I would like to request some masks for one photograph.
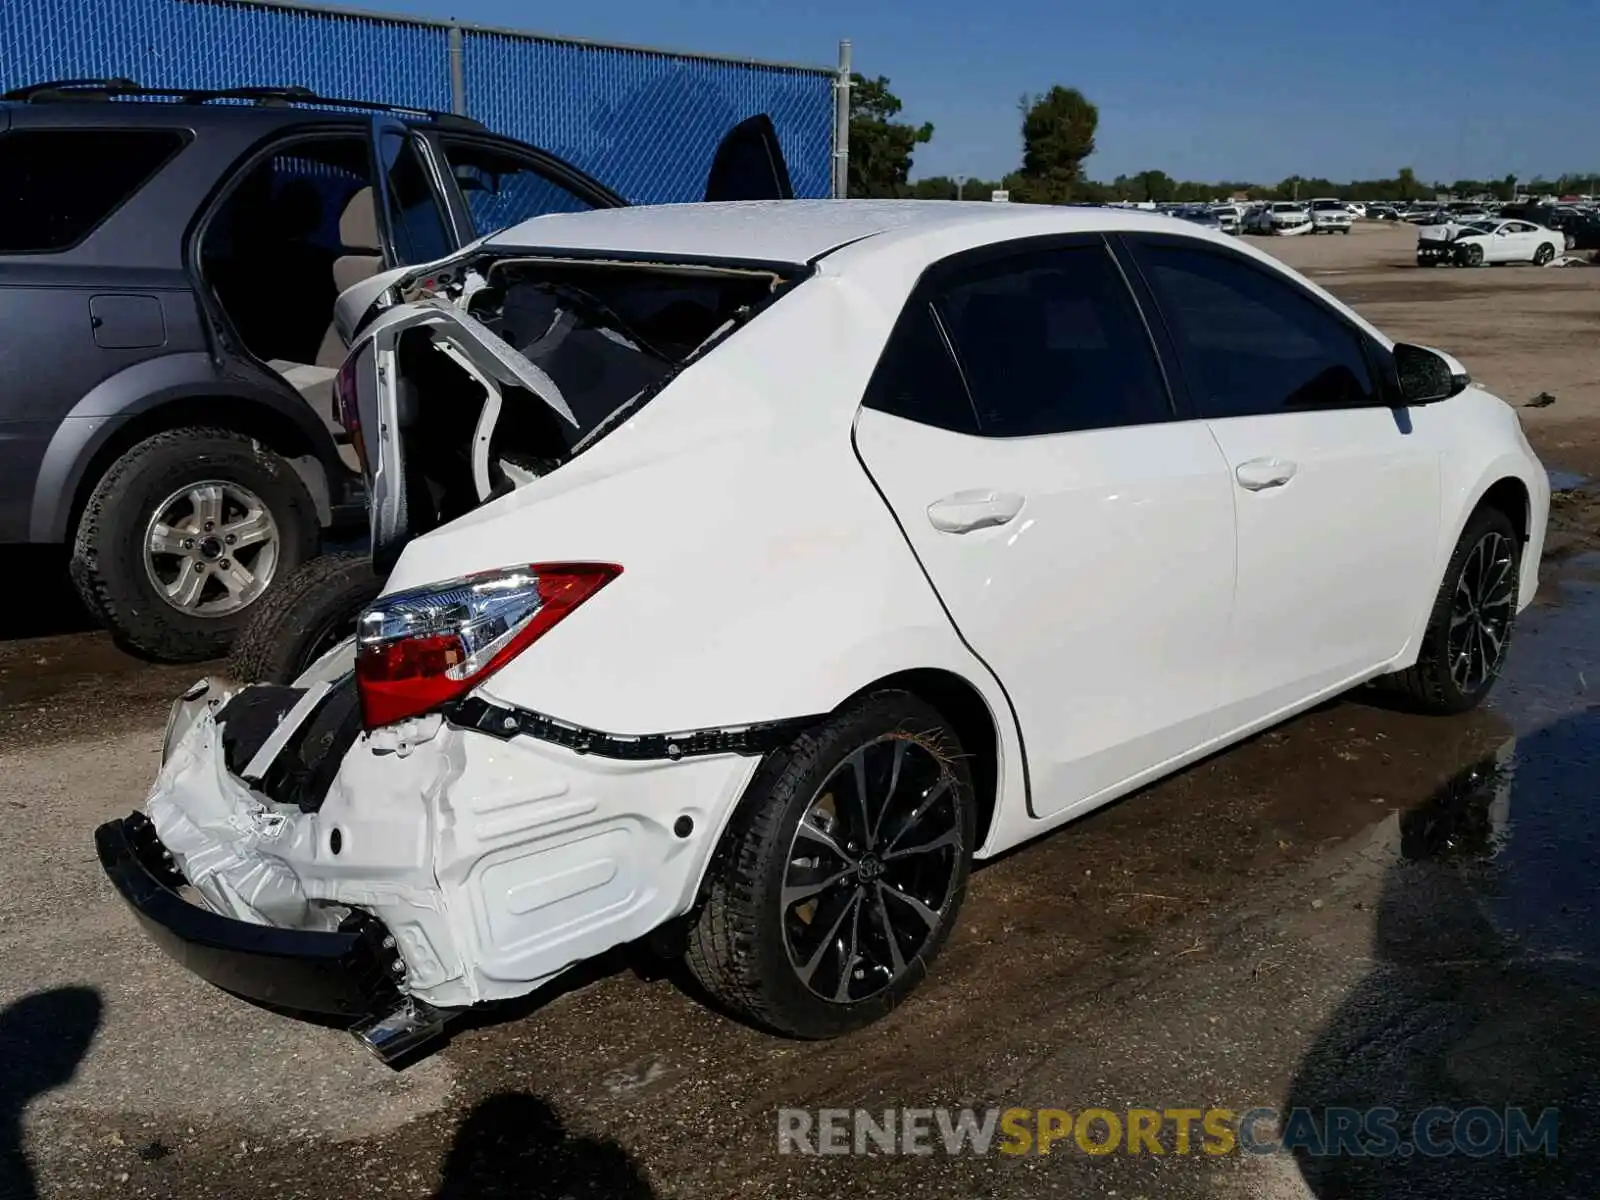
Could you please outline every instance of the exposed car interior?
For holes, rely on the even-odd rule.
[[[472,468],[472,450],[478,439],[488,436],[492,494],[498,495],[559,467],[664,385],[704,345],[743,320],[773,293],[777,278],[767,273],[679,274],[668,271],[506,263],[492,273],[492,282],[472,297],[471,314],[549,376],[577,424],[570,424],[550,406],[521,389],[504,386],[501,407],[485,419],[489,391],[442,334],[421,328],[402,335],[399,345],[400,377],[407,396],[428,396],[428,404],[403,404],[406,499],[413,534],[461,516],[484,501]]]
[[[300,141],[263,161],[240,181],[207,224],[200,244],[200,268],[233,331],[249,353],[283,375],[307,400],[339,441],[345,436],[333,406],[333,379],[346,351],[333,325],[333,306],[339,292],[379,271],[383,264],[368,152],[362,138],[347,136]],[[351,467],[357,465],[346,447],[341,447]]]

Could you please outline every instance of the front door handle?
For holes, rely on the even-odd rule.
[[[1241,463],[1236,469],[1236,478],[1241,487],[1251,491],[1258,491],[1283,486],[1293,478],[1297,470],[1297,463],[1274,457],[1263,457]]]
[[[987,489],[960,491],[928,505],[927,513],[931,524],[942,532],[963,533],[1007,523],[1021,511],[1025,498],[1019,495]]]

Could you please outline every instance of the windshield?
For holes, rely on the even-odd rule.
[[[1278,202],[1273,205],[1273,212],[1295,212],[1302,211],[1305,206],[1292,202]]]

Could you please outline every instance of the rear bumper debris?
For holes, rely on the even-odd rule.
[[[230,918],[189,902],[175,890],[186,883],[148,818],[139,813],[103,824],[96,832],[96,846],[103,869],[153,941],[187,969],[226,991],[263,1003],[305,1012],[361,1019],[392,1010],[399,1000],[398,981],[405,968],[382,924],[367,913],[353,912],[332,932],[286,929]]]

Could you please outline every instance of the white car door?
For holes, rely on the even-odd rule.
[[[1507,235],[1506,239],[1510,252],[1507,261],[1532,261],[1540,243],[1540,238],[1536,227],[1524,222],[1512,221],[1501,227]]]
[[[1232,472],[1238,531],[1238,576],[1222,721],[1234,730],[1364,675],[1402,651],[1430,588],[1440,523],[1440,448],[1427,433],[1413,428],[1408,410],[1390,408],[1382,361],[1389,353],[1338,312],[1281,270],[1194,239],[1130,237],[1174,341],[1190,402],[1207,420]]]
[[[1233,592],[1233,496],[1227,468],[1203,421],[1176,421],[1150,336],[1118,265],[1101,237],[1025,241],[949,260],[926,277],[907,305],[856,423],[857,452],[891,507],[960,634],[1005,686],[1023,735],[1034,816],[1080,807],[1206,741],[1214,727]]]

